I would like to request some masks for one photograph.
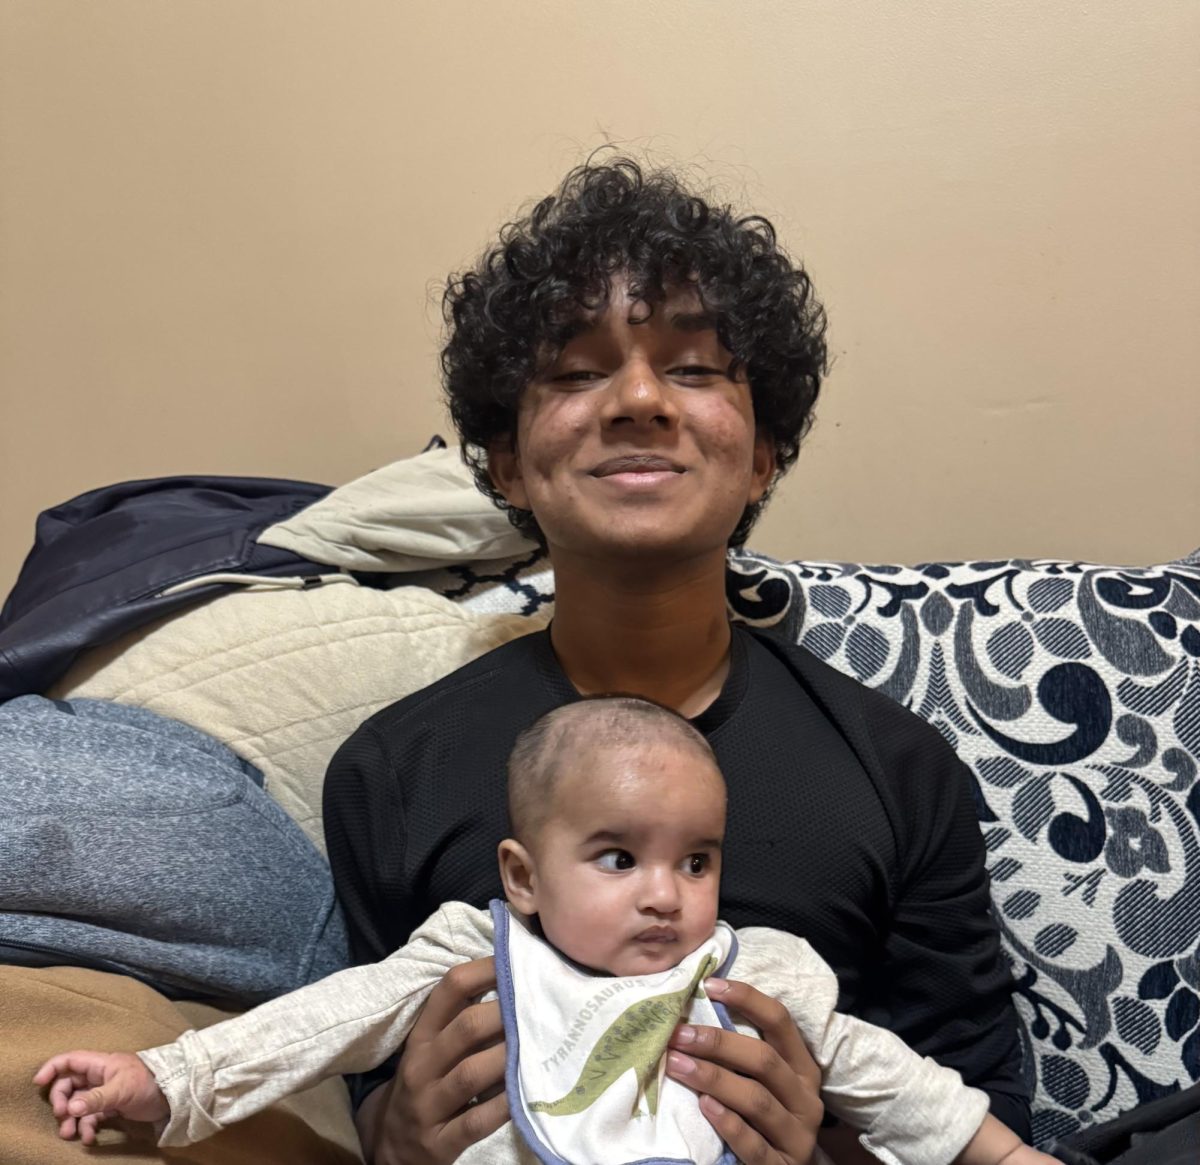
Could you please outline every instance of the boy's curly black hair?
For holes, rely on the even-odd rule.
[[[442,307],[449,334],[441,354],[445,396],[468,463],[481,490],[506,511],[514,525],[540,542],[541,533],[531,512],[509,506],[496,489],[487,469],[487,447],[515,436],[518,398],[550,354],[561,347],[581,314],[605,307],[614,277],[626,276],[636,297],[653,309],[674,287],[694,285],[705,310],[715,315],[718,337],[748,377],[756,422],[775,442],[776,479],[791,466],[808,429],[826,365],[825,317],[805,271],[780,249],[771,223],[757,214],[738,218],[728,206],[712,206],[692,193],[669,171],[644,172],[637,162],[621,156],[601,164],[589,162],[569,172],[556,193],[537,203],[529,214],[501,228],[498,242],[483,254],[472,270],[449,277]],[[766,499],[745,510],[729,543],[742,545]]]

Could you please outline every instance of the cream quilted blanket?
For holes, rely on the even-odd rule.
[[[321,807],[322,781],[331,755],[361,722],[383,706],[429,684],[506,641],[546,626],[548,610],[531,617],[472,612],[420,586],[378,591],[344,582],[308,590],[257,587],[224,595],[143,627],[109,645],[89,651],[49,694],[57,698],[94,697],[142,707],[190,724],[223,742],[263,771],[266,789],[324,853]]]

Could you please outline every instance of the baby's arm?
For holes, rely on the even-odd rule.
[[[822,1097],[828,1111],[860,1132],[863,1146],[888,1165],[1035,1165],[1054,1160],[1025,1145],[999,1121],[989,1115],[987,1094],[967,1086],[956,1072],[916,1053],[893,1033],[835,1010],[838,991],[836,976],[806,941],[781,932],[749,927],[738,932],[742,949],[730,975],[736,979],[741,969],[755,985],[780,999],[787,1007],[823,1073]]]
[[[169,1106],[152,1073],[136,1055],[125,1053],[106,1053],[76,1051],[55,1056],[41,1066],[33,1079],[34,1084],[50,1086],[48,1095],[61,1137],[72,1140],[78,1133],[85,1146],[95,1143],[97,1123],[108,1117],[118,1116],[137,1121],[159,1122],[168,1118]]]
[[[185,1145],[214,1134],[227,1125],[249,1117],[280,1098],[333,1075],[364,1071],[381,1062],[402,1043],[433,986],[456,964],[492,953],[493,930],[489,914],[451,902],[415,931],[407,945],[380,963],[348,969],[209,1028],[184,1033],[175,1043],[141,1052],[136,1057],[151,1077],[168,1107],[157,1119],[167,1118],[159,1143],[165,1147]],[[110,1060],[100,1054],[75,1052],[52,1060],[37,1073],[39,1083],[59,1075],[51,1065],[89,1056]],[[63,1095],[59,1132],[70,1137],[74,1118]],[[104,1114],[126,1110],[109,1108],[93,1115],[87,1126],[91,1137]],[[63,1086],[59,1090],[84,1088],[85,1074]]]

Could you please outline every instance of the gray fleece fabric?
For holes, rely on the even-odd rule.
[[[98,700],[55,701],[26,695],[0,705],[0,961],[39,965],[82,965],[134,975],[169,995],[254,1004],[327,975],[347,964],[347,935],[326,862],[291,819],[262,791],[257,773],[228,748],[199,731],[151,712]]]

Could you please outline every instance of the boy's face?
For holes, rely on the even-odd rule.
[[[556,783],[552,811],[532,843],[532,904],[547,940],[575,962],[619,976],[654,973],[674,966],[709,937],[717,920],[721,846],[725,822],[725,786],[712,760],[696,748],[666,740],[633,746],[600,747],[586,751]]]
[[[631,298],[625,282],[615,280],[608,308],[591,319],[524,391],[519,404],[515,448],[489,449],[489,467],[495,484],[515,507],[532,510],[553,553],[600,557],[665,553],[677,559],[724,548],[746,505],[760,500],[774,475],[774,450],[768,438],[757,433],[750,390],[743,373],[730,377],[731,355],[722,345],[694,290],[678,288],[652,310]]]

